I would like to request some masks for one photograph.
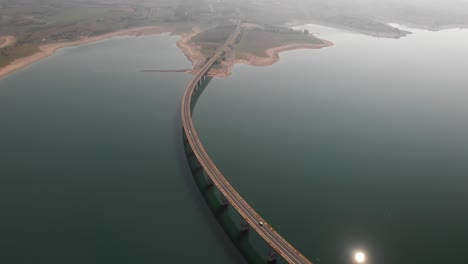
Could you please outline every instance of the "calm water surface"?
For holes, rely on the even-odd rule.
[[[288,239],[316,263],[343,264],[352,263],[353,252],[363,250],[371,264],[468,263],[468,34],[467,30],[448,30],[433,32],[411,29],[415,34],[399,40],[375,38],[324,27],[302,26],[335,43],[334,47],[321,50],[301,50],[284,53],[279,64],[266,68],[236,66],[232,78],[213,80],[199,101],[195,113],[195,123],[208,150],[219,167],[251,204]]]
[[[216,223],[189,175],[182,149],[179,109],[182,94],[191,77],[187,74],[175,74],[139,73],[143,69],[174,69],[187,68],[191,65],[175,45],[176,37],[163,36],[117,38],[93,44],[61,50],[56,55],[0,80],[0,263],[177,263],[242,263],[236,251]]]
[[[212,80],[195,109],[195,123],[208,150],[219,167],[251,204],[288,239],[316,263],[348,264],[355,250],[365,251],[372,264],[468,263],[468,118],[468,74],[468,31],[450,30],[435,32],[415,30],[412,36],[398,40],[379,39],[317,26],[306,26],[312,32],[336,43],[334,47],[321,50],[304,50],[285,53],[278,64],[264,69],[237,65],[232,78]],[[0,263],[242,263],[206,207],[186,170],[186,161],[182,155],[179,109],[182,92],[192,76],[183,74],[139,73],[143,69],[176,69],[190,67],[189,63],[175,46],[175,38],[167,36],[118,38],[94,44],[64,49],[56,55],[0,80]]]

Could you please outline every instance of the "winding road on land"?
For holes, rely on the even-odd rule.
[[[219,170],[209,156],[202,144],[199,138],[192,119],[191,107],[193,95],[207,75],[214,63],[220,58],[222,53],[228,46],[233,44],[240,33],[241,29],[239,22],[236,29],[206,64],[202,67],[197,75],[192,80],[188,86],[184,94],[181,109],[183,126],[185,135],[196,157],[203,169],[227,200],[255,231],[270,245],[272,249],[289,263],[312,263],[287,241],[256,212],[242,197],[235,189]]]

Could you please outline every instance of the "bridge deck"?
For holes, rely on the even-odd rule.
[[[184,132],[193,151],[197,159],[214,184],[226,198],[228,202],[232,205],[247,222],[280,256],[290,263],[306,263],[311,264],[311,262],[289,243],[254,210],[241,196],[223,175],[216,166],[209,156],[202,144],[199,138],[192,119],[191,106],[193,94],[199,83],[208,73],[215,62],[220,56],[223,50],[229,45],[233,43],[240,33],[240,22],[236,29],[227,40],[223,46],[219,48],[212,58],[207,62],[196,76],[192,80],[188,86],[184,94],[182,104],[182,120]],[[260,227],[259,222],[265,223]]]

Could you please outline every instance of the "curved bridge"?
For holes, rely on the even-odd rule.
[[[192,100],[196,91],[201,88],[202,84],[208,76],[209,71],[213,65],[221,56],[223,50],[234,42],[240,33],[240,22],[237,27],[224,44],[203,67],[197,75],[192,80],[188,86],[184,94],[181,109],[183,126],[186,139],[200,165],[199,170],[203,170],[218,189],[222,193],[223,197],[228,204],[232,205],[250,227],[262,237],[271,248],[275,254],[269,254],[273,255],[279,254],[285,260],[290,263],[306,263],[311,264],[311,262],[289,243],[254,210],[241,196],[219,170],[209,156],[202,144],[199,138],[192,119],[192,111],[195,100]],[[270,261],[275,262],[274,256]]]

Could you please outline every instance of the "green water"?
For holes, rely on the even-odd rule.
[[[379,39],[316,26],[308,26],[309,30],[336,43],[334,47],[321,50],[294,51],[283,54],[280,62],[272,67],[257,68],[244,65],[236,67],[231,78],[213,80],[200,98],[195,110],[194,119],[202,141],[220,169],[247,200],[294,245],[315,263],[344,264],[351,263],[355,251],[364,251],[370,264],[468,263],[468,85],[468,59],[468,31],[454,30],[435,32],[415,30],[412,36],[398,40]]]
[[[240,257],[208,210],[189,173],[183,151],[179,107],[183,92],[192,76],[181,73],[140,73],[145,69],[176,69],[187,68],[191,65],[175,45],[176,37],[166,36],[152,36],[133,38],[117,38],[94,44],[60,50],[58,54],[0,80],[0,263],[193,263],[241,263]]]

